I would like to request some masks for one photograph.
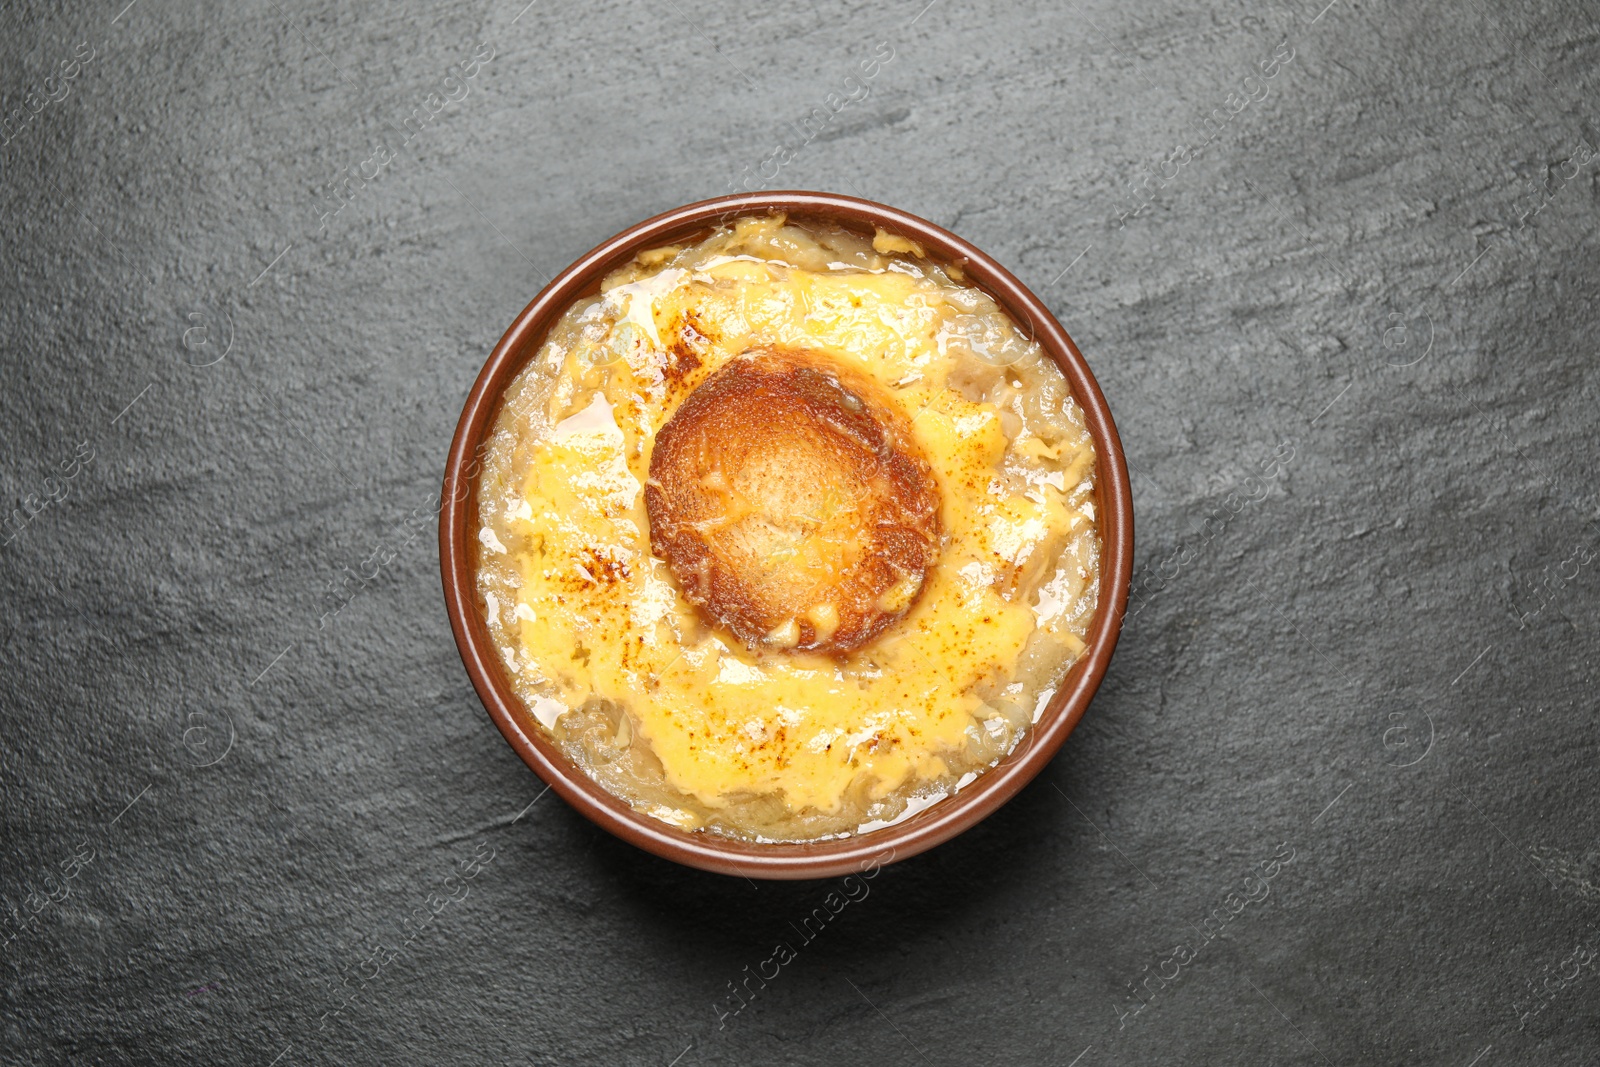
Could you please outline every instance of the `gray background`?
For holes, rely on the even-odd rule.
[[[1595,474],[1600,12],[1581,0],[1174,4],[716,3],[711,0],[196,4],[8,4],[0,21],[4,109],[35,107],[82,43],[95,56],[0,148],[1,507],[40,511],[0,549],[3,643],[3,1060],[8,1063],[1015,1064],[1591,1064],[1600,1060],[1600,858],[1595,698],[1600,550]],[[742,1011],[717,1025],[723,998],[837,883],[755,884],[683,870],[612,840],[548,796],[493,729],[466,680],[444,617],[429,511],[463,396],[500,333],[554,271],[635,220],[749,182],[780,143],[795,156],[768,185],[859,193],[945,224],[1006,262],[1058,312],[1099,376],[1127,445],[1139,524],[1135,608],[1097,700],[1056,761],[1006,809],[954,842],[884,872]],[[483,41],[495,58],[323,229],[317,189],[371,153]],[[809,145],[796,130],[882,41],[895,55]],[[1131,985],[1161,971],[1212,914],[1226,929],[1137,1013]],[[400,921],[490,849],[468,890],[408,944]],[[1233,910],[1252,869],[1291,848],[1265,899]],[[1250,100],[1194,158],[1197,123],[1237,107]]]

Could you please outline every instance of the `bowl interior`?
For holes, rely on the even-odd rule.
[[[481,700],[506,739],[535,772],[585,816],[621,838],[664,858],[719,873],[768,878],[821,878],[868,869],[925,851],[980,821],[1020,790],[1049,760],[1080,719],[1110,660],[1125,610],[1131,567],[1132,533],[1131,497],[1122,449],[1106,402],[1076,346],[1041,301],[996,261],[949,232],[899,210],[855,198],[810,192],[784,192],[720,198],[676,209],[632,227],[587,253],[561,274],[524,309],[497,346],[469,394],[447,461],[440,519],[441,566],[448,611],[458,647]],[[482,447],[497,417],[504,389],[536,353],[552,324],[579,298],[596,294],[604,277],[643,249],[700,239],[731,220],[781,211],[799,221],[845,228],[871,237],[877,227],[919,242],[935,262],[960,265],[968,282],[986,291],[1061,368],[1083,412],[1097,450],[1096,503],[1102,546],[1099,600],[1082,655],[1016,749],[958,793],[894,825],[866,834],[815,842],[759,844],[678,829],[636,811],[592,780],[548,739],[512,689],[491,640],[476,594],[477,476]]]

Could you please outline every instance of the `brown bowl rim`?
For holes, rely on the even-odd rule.
[[[720,197],[674,208],[639,223],[606,240],[568,266],[523,309],[495,347],[467,397],[446,464],[440,515],[440,561],[447,611],[460,654],[479,697],[507,742],[536,774],[585,817],[625,841],[668,860],[715,873],[772,879],[830,878],[909,858],[964,832],[1006,803],[1043,769],[1081,719],[1109,665],[1125,613],[1132,567],[1133,516],[1126,460],[1107,402],[1079,349],[1042,301],[996,260],[955,234],[908,212],[860,198],[812,191],[778,191]],[[637,253],[734,219],[779,212],[867,231],[874,226],[917,241],[935,262],[955,263],[1019,323],[1027,322],[1041,348],[1062,368],[1097,447],[1097,491],[1102,549],[1099,601],[1081,659],[1073,666],[1022,745],[959,792],[900,823],[865,834],[814,842],[764,844],[681,830],[633,809],[585,774],[546,739],[505,678],[476,600],[475,543],[467,524],[476,514],[474,456],[493,424],[505,388],[537,350],[551,325],[575,300],[597,289],[601,278]]]

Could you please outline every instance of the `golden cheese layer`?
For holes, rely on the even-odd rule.
[[[997,311],[982,321],[982,296],[894,248],[856,249],[841,263],[803,268],[785,243],[803,240],[780,218],[746,220],[695,248],[658,250],[607,279],[600,298],[576,307],[507,397],[482,484],[481,586],[492,632],[531,711],[560,739],[581,720],[609,724],[569,736],[592,773],[623,751],[640,783],[596,773],[635,805],[680,825],[754,836],[805,836],[789,816],[850,816],[814,826],[856,827],[892,797],[900,808],[923,784],[944,784],[994,761],[1027,726],[1003,705],[1044,695],[1079,651],[1093,605],[1097,549],[1089,491],[1095,453],[1063,384],[1054,418],[1030,415],[1017,390],[1028,376],[1059,374]],[[729,634],[708,630],[652,550],[644,493],[656,433],[697,383],[743,352],[760,347],[819,351],[877,381],[908,422],[937,482],[944,541],[921,594],[903,619],[842,660],[745,646]],[[998,367],[995,351],[1021,354],[1013,367]],[[1027,686],[1017,679],[1025,650],[1032,665]],[[610,718],[582,720],[602,706]]]

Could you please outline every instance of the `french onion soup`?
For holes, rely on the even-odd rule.
[[[642,252],[565,313],[506,393],[487,447],[479,489],[478,588],[489,631],[517,693],[554,744],[602,786],[640,811],[679,827],[755,841],[802,841],[869,832],[921,810],[968,784],[1019,745],[1080,653],[1096,606],[1100,573],[1092,440],[1060,369],[956,265],[934,263],[909,239],[797,225],[778,215],[742,219],[695,243]]]

